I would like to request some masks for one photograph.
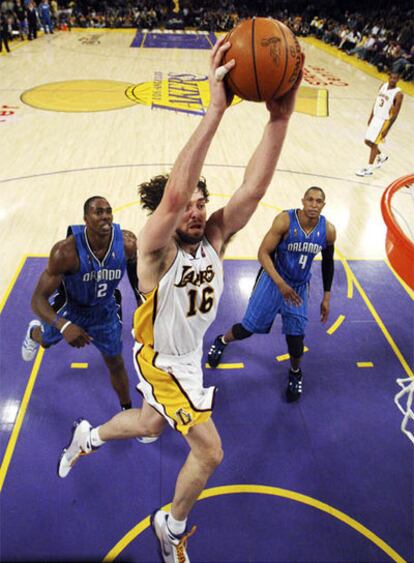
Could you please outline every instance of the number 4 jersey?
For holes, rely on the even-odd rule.
[[[281,241],[277,247],[273,257],[274,263],[277,271],[286,282],[293,287],[301,285],[309,282],[311,277],[311,268],[312,262],[315,256],[326,247],[326,221],[325,217],[321,215],[317,224],[311,232],[307,234],[300,225],[296,209],[288,210],[290,222],[290,226],[287,236]]]
[[[202,340],[207,329],[215,318],[219,300],[223,289],[223,269],[221,261],[217,254],[205,237],[198,247],[195,257],[189,254],[179,247],[174,261],[170,268],[164,275],[156,288],[147,294],[143,295],[144,303],[135,312],[134,321],[135,337],[138,342],[150,347],[162,354],[181,356],[202,348]]]

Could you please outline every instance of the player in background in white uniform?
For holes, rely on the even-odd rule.
[[[133,438],[138,436],[157,438],[168,423],[182,434],[191,450],[178,476],[171,511],[156,510],[151,519],[165,562],[189,562],[186,545],[190,533],[186,533],[187,516],[210,477],[223,458],[221,439],[211,417],[214,388],[204,389],[202,380],[201,351],[203,335],[214,318],[223,286],[221,261],[230,238],[248,222],[270,184],[283,145],[301,77],[300,67],[294,88],[280,99],[268,102],[269,119],[265,126],[262,138],[247,165],[242,184],[226,205],[206,219],[206,195],[200,173],[208,150],[229,102],[223,82],[218,78],[223,56],[231,44],[219,40],[212,50],[209,79],[211,98],[208,110],[178,157],[168,178],[162,187],[156,206],[144,201],[152,212],[138,238],[139,257],[138,264],[139,288],[145,301],[135,315],[134,324],[137,343],[134,349],[134,359],[140,382],[138,387],[144,396],[142,408],[122,412],[106,423],[94,428],[84,419],[75,423],[71,442],[62,453],[58,469],[59,477],[66,477],[74,464],[82,454],[88,453],[110,440]],[[232,59],[223,66],[228,71],[236,64]],[[160,179],[156,177],[149,182],[155,189]],[[148,190],[140,186],[141,195]]]
[[[355,175],[362,176],[368,176],[372,175],[374,170],[381,167],[388,158],[379,148],[379,143],[383,142],[396,119],[400,111],[403,99],[403,94],[397,84],[399,77],[398,73],[390,73],[388,82],[383,84],[380,88],[368,121],[368,126],[365,137],[365,143],[370,149],[369,162],[368,166],[357,171]]]

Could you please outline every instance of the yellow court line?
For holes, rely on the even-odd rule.
[[[280,362],[284,361],[289,360],[290,356],[289,354],[284,354],[282,355],[277,355],[275,359],[279,362]],[[304,347],[304,353],[309,351],[309,348],[305,346]]]
[[[385,262],[394,275],[403,287],[408,294],[411,299],[414,300],[414,292],[407,284],[399,275],[395,270],[387,258]]]
[[[328,91],[325,89],[318,89],[317,98],[317,102],[316,117],[324,117],[328,114],[329,116],[329,110],[327,113],[326,110],[327,105]]]
[[[331,325],[331,327],[326,331],[328,335],[332,335],[339,327],[342,324],[346,317],[343,314],[339,315],[335,322]]]
[[[44,349],[40,348],[37,354],[31,374],[27,385],[25,391],[20,407],[5,453],[3,459],[0,469],[0,493],[2,490],[7,473],[8,469],[16,444],[27,409],[36,380],[44,353]]]
[[[212,49],[214,46],[210,39],[209,35],[206,35],[207,40],[209,43]],[[216,38],[217,40],[217,37]]]
[[[357,367],[362,368],[369,368],[374,367],[374,363],[372,362],[356,362]]]
[[[244,260],[247,261],[256,261],[258,262],[257,256],[245,256],[241,257],[235,256],[225,256],[224,259],[226,261]]]
[[[374,66],[367,62],[359,59],[355,56],[347,54],[333,46],[329,45],[314,37],[302,37],[304,42],[314,46],[342,61],[349,64],[367,74],[384,82],[388,81],[388,73],[379,72]],[[399,82],[399,86],[403,92],[413,96],[414,94],[414,86],[410,83],[400,80]]]
[[[198,501],[218,496],[233,494],[259,494],[285,498],[291,500],[307,505],[326,513],[332,517],[344,523],[369,540],[390,557],[395,563],[406,563],[406,561],[390,546],[375,534],[356,520],[339,510],[312,497],[293,491],[276,487],[262,485],[242,484],[219,486],[204,490],[199,497]],[[150,526],[150,517],[148,516],[142,520],[123,537],[104,557],[103,562],[111,562],[139,535]],[[162,510],[169,511],[171,507],[171,503],[162,507]]]
[[[27,259],[28,258],[48,258],[48,255],[38,254],[27,254],[22,257],[20,262],[12,278],[0,303],[0,314],[1,314],[5,305],[16,282]]]
[[[136,200],[117,207],[113,210],[114,213],[119,212],[127,208],[134,206],[139,205],[139,200]]]
[[[0,313],[2,312],[4,307],[13,288],[19,276],[28,256],[29,255],[24,255],[21,260],[12,278],[0,303]]]
[[[223,364],[219,364],[215,369],[224,369],[222,370],[231,369],[242,369],[244,368],[244,364],[242,363],[227,363]],[[213,369],[208,362],[207,364],[206,362],[205,367],[209,369]]]
[[[353,285],[352,281],[353,279],[353,275],[347,261],[341,251],[336,248],[335,251],[337,253],[342,264],[346,275],[347,285],[347,297],[350,299],[354,298],[353,297]]]
[[[70,367],[76,369],[87,369],[88,367],[88,363],[78,363],[74,362],[73,364],[72,362]]]
[[[357,289],[371,314],[378,325],[383,334],[408,376],[414,378],[414,374],[395,342],[391,335],[385,326],[382,320],[354,274],[347,263],[347,268],[349,268],[350,274],[352,278],[353,283]]]

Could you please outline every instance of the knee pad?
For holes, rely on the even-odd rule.
[[[293,358],[299,358],[303,355],[304,349],[304,335],[286,335],[286,340],[288,348],[289,355]]]
[[[238,323],[232,326],[232,333],[233,335],[236,340],[242,340],[251,336],[252,334],[253,333],[244,328],[242,324]]]

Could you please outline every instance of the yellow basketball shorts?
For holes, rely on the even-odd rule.
[[[139,380],[137,388],[149,405],[156,409],[167,421],[172,427],[184,435],[186,435],[192,426],[205,422],[209,419],[212,413],[216,388],[214,387],[203,388],[203,376],[201,364],[201,349],[182,356],[175,356],[156,353],[153,348],[136,342],[133,350],[134,364]]]

